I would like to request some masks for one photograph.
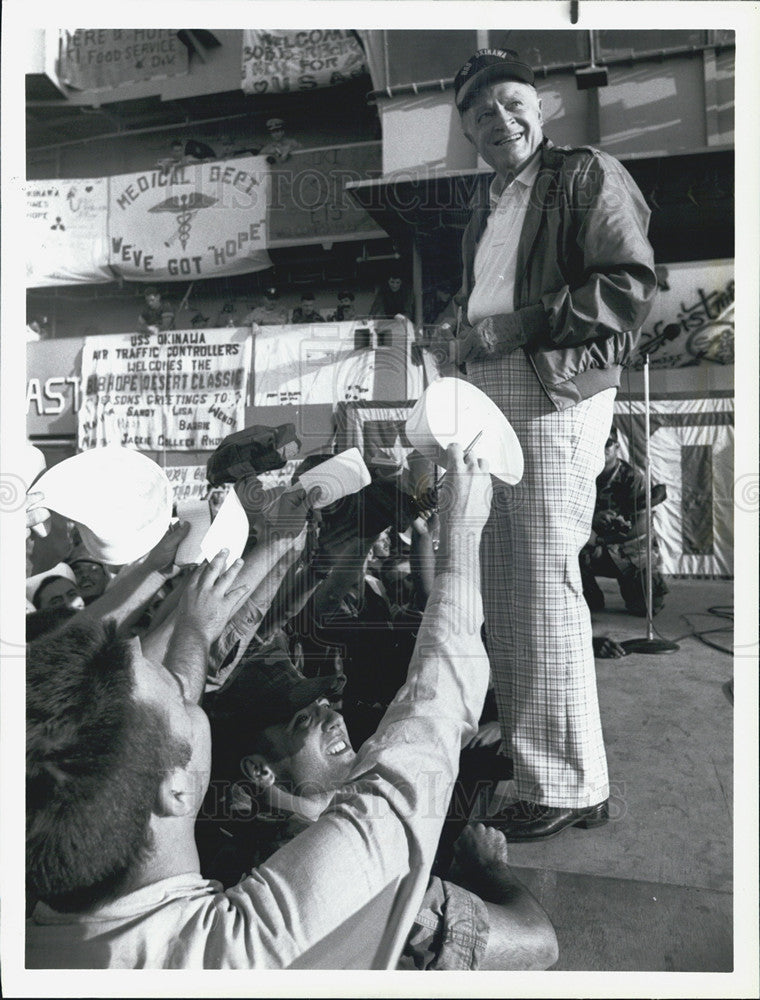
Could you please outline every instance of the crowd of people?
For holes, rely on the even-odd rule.
[[[607,823],[609,784],[597,693],[589,609],[591,565],[578,560],[592,533],[596,495],[622,478],[603,469],[616,388],[656,289],[646,203],[615,158],[586,147],[556,147],[546,137],[532,69],[509,50],[486,49],[475,53],[454,78],[455,103],[465,135],[495,172],[475,193],[462,245],[464,273],[452,303],[435,293],[448,317],[435,348],[441,368],[475,383],[507,415],[523,451],[525,471],[516,487],[490,479],[487,462],[450,445],[444,480],[423,495],[384,468],[364,490],[321,510],[296,476],[291,488],[267,494],[254,471],[229,477],[249,517],[250,537],[242,558],[226,569],[226,550],[194,570],[177,572],[173,559],[187,528],[177,522],[137,564],[92,574],[85,555],[34,587],[28,649],[27,798],[28,967],[363,967],[433,969],[548,968],[557,960],[557,938],[545,911],[509,869],[507,843],[551,838],[568,828],[591,829]],[[314,298],[306,293],[294,316],[287,317],[274,287],[243,321],[253,324],[318,321]],[[411,298],[401,275],[389,274],[377,289],[371,315],[411,315]],[[516,798],[477,823],[471,819],[504,779],[512,779]],[[44,518],[44,497],[30,495],[29,525]],[[160,300],[145,306],[159,327],[167,312]],[[345,319],[354,299],[345,292],[334,315]]]
[[[250,309],[242,308],[237,300],[231,299],[224,302],[214,318],[196,309],[189,322],[191,327],[281,326],[291,324],[308,324],[332,322],[344,322],[366,318],[403,318],[412,320],[414,316],[411,289],[400,271],[392,271],[378,286],[369,308],[361,314],[357,312],[355,292],[349,289],[340,290],[335,297],[335,306],[326,309],[317,307],[317,297],[314,290],[309,289],[301,293],[300,304],[290,309],[282,303],[280,289],[275,285],[268,285],[256,299],[256,304]],[[144,306],[137,316],[137,329],[150,333],[174,329],[177,321],[176,308],[156,286],[148,286],[143,290]]]
[[[366,906],[375,904],[378,961],[402,968],[545,968],[556,960],[556,938],[544,911],[508,868],[505,837],[481,824],[468,825],[468,789],[453,795],[461,758],[498,744],[483,715],[489,665],[482,645],[477,542],[488,511],[490,480],[483,462],[463,459],[461,448],[451,446],[438,515],[385,479],[320,512],[302,487],[278,488],[264,505],[255,472],[233,483],[249,515],[250,537],[242,558],[225,570],[226,550],[196,569],[178,571],[173,560],[188,526],[176,521],[145,557],[126,567],[103,567],[72,548],[62,603],[50,579],[37,584],[29,617],[27,735],[27,866],[30,918],[27,930],[28,967],[261,967],[290,965]],[[388,885],[410,914],[401,939],[379,899]],[[43,496],[29,494],[29,542],[45,513]]]

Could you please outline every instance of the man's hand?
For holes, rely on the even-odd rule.
[[[473,456],[463,457],[462,445],[451,443],[447,449],[446,473],[438,488],[439,492],[439,512],[442,528],[447,528],[450,534],[461,528],[474,528],[481,530],[487,521],[490,511],[492,489],[487,460]]]
[[[632,522],[627,519],[623,516],[610,511],[602,511],[594,516],[592,527],[598,536],[607,541],[618,541],[623,539],[632,531]]]
[[[249,586],[232,587],[243,565],[243,560],[238,558],[228,571],[224,570],[229,551],[223,548],[209,563],[205,563],[195,569],[185,589],[177,610],[177,629],[196,631],[209,645],[218,638],[227,622],[249,591]]]
[[[469,748],[475,748],[491,746],[501,740],[501,732],[499,722],[495,720],[483,723],[479,727],[477,733],[472,737],[466,745]]]
[[[37,492],[26,495],[26,537],[29,538],[31,533],[44,537],[47,533],[47,528],[43,525],[50,517],[50,511],[46,508],[40,505],[44,499],[42,492]]]
[[[615,640],[610,637],[604,636],[594,636],[592,640],[594,656],[598,658],[621,658],[627,655],[627,651]]]
[[[180,544],[190,531],[190,523],[186,521],[171,524],[161,539],[150,551],[145,558],[144,565],[146,569],[160,573],[167,577],[171,574],[177,550]]]
[[[467,361],[485,361],[505,355],[522,345],[523,339],[512,313],[484,318],[474,326],[466,326],[454,344],[455,355],[453,359],[458,366]]]

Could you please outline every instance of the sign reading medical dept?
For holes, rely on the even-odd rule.
[[[78,414],[79,424],[78,444],[80,449],[116,444],[147,450],[207,450],[216,448],[224,437],[244,427],[246,382],[251,363],[251,338],[249,329],[193,330],[159,332],[155,334],[105,335],[85,338],[82,357],[82,405]]]
[[[268,167],[264,158],[251,156],[232,160],[183,165],[164,171],[159,169],[111,178],[109,194],[109,264],[121,276],[134,280],[205,278],[220,274],[244,273],[268,267],[271,263],[265,249],[267,242],[266,222],[268,179]]]
[[[120,84],[186,73],[188,69],[188,50],[177,37],[177,31],[157,28],[135,29],[99,29],[62,30],[59,35],[59,57],[57,71],[61,82],[76,90],[99,90],[113,87]]]
[[[367,72],[363,51],[353,31],[336,29],[278,30],[266,31],[246,29],[243,33],[242,88],[245,93],[258,94],[305,90],[338,84]]]

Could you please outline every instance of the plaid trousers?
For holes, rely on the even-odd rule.
[[[609,388],[567,410],[556,412],[522,349],[504,357],[467,366],[469,380],[493,399],[512,424],[524,452],[525,468],[522,482],[512,487],[495,480],[492,511],[483,535],[481,553],[486,639],[504,744],[514,761],[514,776],[518,798],[554,807],[578,808],[602,802],[609,794],[607,767],[598,703],[589,611],[583,597],[578,555],[590,534],[596,492],[595,481],[604,464],[604,444],[612,422],[615,388]]]

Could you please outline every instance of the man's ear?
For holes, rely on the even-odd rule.
[[[158,790],[154,810],[159,816],[170,817],[178,817],[196,813],[198,802],[197,775],[184,768],[174,768],[165,773]]]
[[[265,759],[261,754],[251,754],[244,757],[241,761],[240,765],[242,773],[246,776],[253,785],[258,794],[271,786],[275,783],[275,775]]]
[[[538,97],[537,100],[538,111],[538,115],[539,123],[543,124],[544,119],[543,114],[542,101],[540,97]]]

